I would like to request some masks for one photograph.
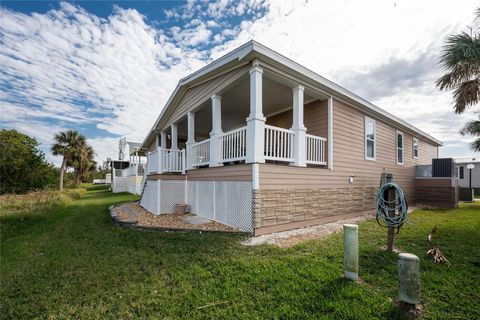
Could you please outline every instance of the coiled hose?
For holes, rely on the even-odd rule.
[[[384,227],[393,227],[397,229],[397,234],[399,230],[405,222],[407,218],[408,210],[408,204],[403,191],[400,186],[394,183],[386,183],[379,188],[376,198],[376,219],[378,224]],[[396,193],[395,199],[391,201],[388,201],[388,194],[391,189],[394,189]],[[388,214],[392,212],[392,217]]]

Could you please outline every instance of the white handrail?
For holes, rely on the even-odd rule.
[[[295,133],[294,131],[268,125],[265,125],[265,159],[269,160],[284,161],[290,162],[293,161],[293,140]]]
[[[156,173],[177,172],[184,172],[185,170],[184,160],[185,154],[184,150],[172,149],[164,149],[160,148],[154,151],[153,151],[148,154],[147,168],[146,170],[148,174]]]
[[[325,151],[326,139],[321,137],[316,136],[307,134],[306,137],[306,160],[307,164],[326,165],[325,155]]]
[[[222,134],[220,138],[221,139],[222,153],[222,162],[245,160],[246,158],[246,133],[247,127],[245,126]]]
[[[210,139],[207,139],[200,142],[193,144],[191,148],[192,152],[193,160],[192,165],[195,166],[200,166],[209,165],[210,159]]]
[[[183,150],[173,149],[159,149],[160,150],[161,164],[161,172],[182,172],[184,171],[183,164],[183,160],[182,158],[183,154]]]
[[[152,151],[148,154],[147,161],[147,170],[148,174],[149,174],[161,171],[160,170],[158,163],[159,158],[159,154],[158,150],[154,150],[156,151]]]

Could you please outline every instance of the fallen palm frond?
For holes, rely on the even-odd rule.
[[[433,241],[433,237],[436,235],[437,231],[437,226],[435,226],[432,230],[430,234],[428,236],[428,241],[431,247],[432,248],[427,251],[426,255],[432,257],[434,263],[445,263],[450,266],[450,263],[446,257],[443,254],[439,248],[439,247],[434,245]]]

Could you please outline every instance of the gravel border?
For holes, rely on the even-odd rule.
[[[182,219],[182,216],[178,216],[175,214],[164,214],[157,216],[152,214],[140,206],[138,201],[109,206],[109,210],[113,223],[121,227],[145,230],[153,230],[167,232],[187,232],[202,233],[206,232],[234,234],[241,235],[248,235],[249,233],[220,223],[216,221],[211,221],[208,223],[196,225],[189,223]],[[124,211],[122,210],[126,205],[130,208]],[[132,211],[136,212],[136,215],[132,215]]]
[[[243,245],[249,246],[253,246],[265,244],[272,244],[281,247],[290,247],[298,244],[304,242],[325,237],[334,233],[340,232],[343,228],[343,224],[352,223],[356,223],[376,217],[372,214],[366,214],[355,218],[340,220],[329,223],[308,227],[273,233],[250,238],[242,242]]]

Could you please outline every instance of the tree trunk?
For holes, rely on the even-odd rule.
[[[76,170],[75,177],[75,187],[78,188],[80,184],[81,180],[82,173],[79,169],[77,172]]]
[[[60,168],[59,186],[59,190],[61,191],[63,190],[63,186],[64,174],[66,163],[66,159],[64,155],[63,159],[62,164]]]

